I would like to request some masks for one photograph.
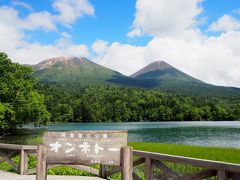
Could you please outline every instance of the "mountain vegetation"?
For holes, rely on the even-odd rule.
[[[32,66],[34,71],[33,76],[40,82],[46,84],[62,86],[69,88],[77,89],[82,88],[93,85],[111,85],[123,87],[136,88],[141,88],[162,90],[167,91],[184,93],[188,95],[215,96],[234,96],[232,95],[240,96],[240,89],[236,88],[210,85],[194,78],[187,74],[177,69],[163,61],[157,61],[152,63],[130,76],[129,77],[110,69],[97,64],[84,58],[70,57],[57,57],[55,58],[49,59],[39,63],[39,64]]]
[[[179,93],[173,93],[156,90],[151,90],[131,88],[111,86],[107,85],[91,86],[78,90],[68,89],[46,85],[40,85],[38,88],[40,92],[45,95],[45,103],[49,112],[51,112],[52,122],[119,122],[142,121],[212,121],[235,120],[240,120],[240,97],[216,97],[192,96]]]
[[[90,85],[104,84],[106,80],[110,78],[115,75],[120,75],[120,73],[104,67],[97,64],[84,58],[70,57],[59,57],[46,60],[36,65],[32,66],[34,73],[33,75],[39,82],[47,84],[57,84],[64,85],[69,88],[71,87],[75,88],[79,88],[84,87]]]

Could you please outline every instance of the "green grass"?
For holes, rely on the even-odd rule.
[[[183,156],[212,160],[227,162],[240,164],[240,149],[230,148],[219,148],[211,147],[191,146],[171,144],[152,143],[148,142],[129,142],[128,146],[132,146],[136,150],[140,150],[154,152]],[[63,166],[59,166],[61,167],[56,167],[48,170],[48,175],[64,175],[85,176],[94,176],[90,174],[70,167]],[[169,167],[179,174],[187,174],[197,172],[201,170],[201,168],[189,165],[173,164],[175,163],[163,162]],[[14,172],[13,168],[5,162],[0,164],[0,170]],[[36,156],[29,156],[29,169],[36,167]],[[143,177],[144,165],[140,165],[137,169],[136,173]],[[114,175],[109,179],[120,179],[120,173]],[[17,164],[19,164],[19,156],[12,159]],[[163,176],[160,171],[155,169],[154,174]],[[99,165],[94,165],[95,168],[99,168]]]
[[[232,148],[225,148],[213,147],[193,146],[171,144],[151,143],[147,142],[129,142],[129,146],[131,146],[135,149],[138,150],[154,152],[168,154],[182,156],[197,158],[204,159],[234,163],[240,164],[240,149]]]

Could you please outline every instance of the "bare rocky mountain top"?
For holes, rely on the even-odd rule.
[[[49,59],[45,60],[37,64],[32,66],[35,70],[40,70],[44,69],[49,68],[55,64],[58,63],[70,64],[77,61],[81,63],[82,63],[87,59],[83,57],[72,57],[58,56],[60,57],[56,57]]]

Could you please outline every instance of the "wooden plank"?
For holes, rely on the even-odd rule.
[[[37,151],[37,165],[36,176],[36,180],[47,180],[47,157],[46,155],[47,153],[45,145],[39,145]]]
[[[0,149],[6,149],[21,150],[23,149],[28,150],[36,150],[37,148],[37,146],[27,145],[23,145],[9,144],[0,143]]]
[[[145,161],[145,179],[148,180],[152,180],[153,178],[153,171],[152,160],[150,158],[146,158]]]
[[[145,159],[143,158],[137,158],[139,159],[135,159],[133,162],[133,167],[135,167],[144,163],[145,161]]]
[[[1,151],[0,152],[0,157],[1,155],[4,159],[5,158],[9,165],[11,165],[13,169],[14,169],[17,173],[19,169],[17,164],[10,159],[14,156],[12,156],[13,154],[10,156]]]
[[[127,146],[127,131],[69,131],[65,132],[47,132],[44,134],[43,141],[47,148],[48,164],[79,164],[79,162],[82,164],[99,164],[119,166],[120,165],[120,161],[121,147]]]
[[[171,169],[161,162],[156,160],[152,160],[152,162],[155,166],[159,168],[165,173],[171,177],[174,178],[178,177],[179,175]]]
[[[226,171],[235,172],[240,172],[240,164],[227,163],[223,162],[213,161],[200,159],[196,158],[192,158],[180,156],[168,155],[169,154],[155,153],[142,151],[138,151],[134,150],[133,153],[134,156],[140,156],[138,157],[148,158],[156,160],[173,162],[175,163],[188,164],[192,165],[206,168],[211,169],[225,169]]]
[[[30,150],[36,151],[37,150],[37,146],[35,145],[23,145],[22,148],[23,150],[27,150],[32,151]]]
[[[107,166],[102,164],[100,164],[99,176],[102,178],[107,178],[106,171],[107,173]]]
[[[226,170],[224,169],[219,169],[217,172],[217,180],[228,180],[228,174]]]
[[[0,149],[8,149],[21,150],[22,149],[22,145],[8,144],[6,144],[0,143]]]
[[[7,159],[10,159],[14,157],[19,154],[19,151],[14,151],[4,157],[3,157],[0,159],[0,163],[7,161]],[[0,156],[1,156],[1,153],[0,153]],[[3,156],[3,155],[2,156]]]
[[[132,160],[133,154],[132,156],[133,152],[132,154],[133,150],[132,147],[122,147],[121,150],[122,154],[121,152],[121,179],[124,180],[132,180],[133,164]]]
[[[176,178],[178,180],[187,180],[198,179],[202,179],[215,176],[217,175],[217,171],[216,170],[206,169],[208,170],[203,170],[197,173],[196,174],[183,176]]]
[[[26,151],[22,149],[20,152],[20,164],[19,171],[20,175],[27,175],[28,171],[27,173],[28,169],[28,156]]]

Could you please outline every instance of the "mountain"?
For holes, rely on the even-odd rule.
[[[204,83],[192,77],[175,68],[164,61],[157,61],[152,63],[151,63],[145,67],[138,71],[132,75],[130,77],[138,79],[154,79],[161,80],[176,81],[181,81],[195,83]]]
[[[36,65],[32,66],[34,73],[33,75],[40,83],[60,85],[69,88],[79,88],[84,87],[90,85],[97,85],[108,84],[121,86],[128,87],[132,87],[154,89],[159,89],[167,91],[178,92],[190,94],[194,94],[206,96],[225,96],[240,95],[240,89],[236,88],[211,85],[194,78],[163,61],[157,61],[150,64],[128,77],[118,72],[113,70],[97,64],[82,57],[57,57],[43,61]]]
[[[139,80],[126,76],[125,76],[118,72],[105,67],[88,60],[83,57],[77,58],[79,57],[57,57],[45,60],[36,65],[32,65],[33,72],[33,76],[41,83],[53,85],[58,85],[69,88],[78,88],[85,87],[89,85],[96,85],[107,84],[124,86],[133,87],[149,87],[151,88],[157,86],[151,81]]]
[[[176,92],[181,92],[189,94],[194,94],[206,96],[210,95],[211,96],[230,96],[235,95],[239,96],[240,94],[240,89],[238,88],[231,87],[217,86],[206,83],[195,78],[181,71],[170,65],[164,61],[158,61],[151,63],[145,67],[130,76],[131,77],[136,79],[145,80],[154,80],[157,85],[155,88],[158,88],[164,90]]]
[[[61,84],[78,87],[81,87],[94,84],[101,84],[106,83],[106,79],[111,79],[112,76],[121,76],[121,74],[115,71],[97,64],[82,57],[78,58],[79,57],[57,57],[43,61],[36,65],[32,66],[36,79],[40,82],[51,84]]]

